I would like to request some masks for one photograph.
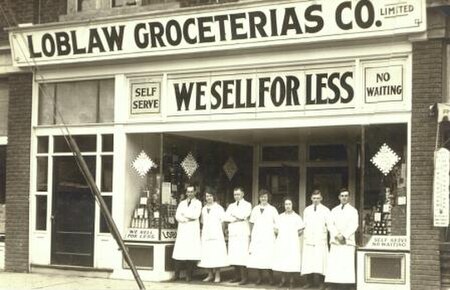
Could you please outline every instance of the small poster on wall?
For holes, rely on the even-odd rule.
[[[434,227],[447,227],[449,224],[449,180],[450,160],[449,162],[450,155],[450,151],[444,148],[435,151],[435,166],[434,170],[433,193]]]
[[[131,84],[131,115],[139,114],[160,113],[160,82],[135,82]]]

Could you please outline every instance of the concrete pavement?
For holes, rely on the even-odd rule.
[[[22,273],[0,272],[0,290],[12,289],[16,290],[35,289],[48,289],[71,290],[98,289],[125,290],[139,290],[135,281],[129,280],[122,280],[84,277],[53,274],[27,273]],[[253,284],[243,287],[233,284],[225,282],[218,284],[210,283],[206,283],[199,281],[194,281],[190,283],[178,282],[173,283],[165,282],[146,282],[144,283],[147,290],[174,290],[178,289],[193,290],[197,290],[201,289],[208,290],[216,289],[223,290],[276,289],[280,288],[265,286],[258,287]],[[299,287],[295,289],[303,289]]]

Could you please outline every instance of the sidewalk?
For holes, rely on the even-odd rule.
[[[92,278],[73,276],[56,275],[31,273],[18,273],[4,272],[0,271],[0,290],[12,289],[16,290],[33,289],[47,289],[76,290],[93,289],[97,290],[102,289],[139,290],[135,281],[129,280],[118,280],[112,279]],[[234,290],[265,289],[280,289],[280,288],[268,286],[257,286],[250,284],[245,287],[239,286],[226,282],[218,284],[210,283],[206,283],[199,281],[194,281],[190,283],[178,282],[174,283],[164,282],[144,282],[145,286],[147,290],[161,290],[159,289],[174,290],[180,289],[187,290],[213,290],[211,289]],[[303,289],[299,287],[294,289]]]

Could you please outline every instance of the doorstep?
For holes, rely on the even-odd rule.
[[[34,273],[45,274],[68,275],[73,275],[81,277],[104,278],[109,278],[113,271],[113,269],[105,268],[98,268],[78,266],[58,265],[50,265],[34,264],[30,264],[30,272]]]

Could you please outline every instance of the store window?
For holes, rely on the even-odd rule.
[[[205,190],[217,193],[217,202],[225,207],[233,201],[233,187],[242,186],[247,194],[246,199],[251,201],[253,152],[252,147],[221,142],[175,134],[157,134],[128,134],[127,139],[127,164],[132,164],[127,174],[127,180],[126,209],[128,220],[126,219],[127,229],[125,240],[131,241],[172,240],[176,237],[176,226],[175,214],[178,203],[185,198],[185,191],[187,186],[192,184],[196,186],[197,198],[203,202]],[[148,164],[149,171],[141,171],[136,164]]]
[[[114,116],[114,79],[105,79],[103,80],[75,81],[71,82],[51,83],[41,84],[39,92],[38,124],[42,125],[67,124],[104,123],[113,122]]]
[[[363,200],[364,210],[362,214],[363,222],[364,245],[382,247],[401,247],[405,240],[399,239],[395,240],[395,243],[384,242],[382,243],[374,242],[373,236],[407,236],[407,230],[407,128],[407,124],[389,124],[387,125],[377,125],[367,126],[365,130],[365,159],[364,190]]]

